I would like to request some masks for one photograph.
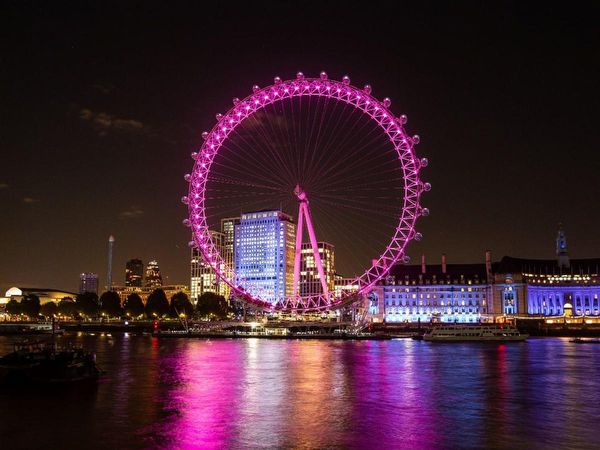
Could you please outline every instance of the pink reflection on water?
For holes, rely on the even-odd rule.
[[[239,379],[239,372],[242,368],[238,363],[240,358],[236,353],[240,348],[224,341],[189,341],[181,343],[173,354],[163,357],[160,362],[160,383],[167,386],[166,399],[156,399],[164,401],[163,411],[168,415],[167,419],[156,424],[149,434],[149,447],[188,449],[200,448],[209,449],[218,449],[227,448],[230,435],[229,429],[234,421],[236,388],[229,380]]]

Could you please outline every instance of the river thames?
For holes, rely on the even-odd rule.
[[[61,342],[73,341],[97,352],[98,365],[107,372],[97,385],[15,389],[0,391],[0,435],[3,448],[74,448],[167,448],[246,449],[328,448],[503,449],[574,449],[599,447],[600,345],[579,345],[560,338],[529,339],[526,343],[498,344],[438,344],[408,340],[370,341],[263,340],[257,339],[221,340],[159,339],[148,336],[120,334],[110,335],[61,336]],[[1,354],[11,351],[13,338],[0,337]]]

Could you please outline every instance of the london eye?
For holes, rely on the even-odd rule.
[[[193,155],[193,171],[184,177],[189,183],[189,193],[181,199],[188,207],[188,217],[183,221],[192,231],[190,246],[197,248],[204,260],[237,298],[270,311],[311,312],[335,309],[355,301],[384,279],[395,264],[408,262],[406,251],[409,242],[422,237],[415,227],[418,218],[429,214],[420,202],[422,193],[430,189],[430,184],[421,181],[420,172],[428,163],[426,158],[419,158],[414,151],[420,137],[406,133],[406,116],[392,114],[390,99],[377,100],[370,85],[356,88],[345,75],[341,81],[331,80],[324,71],[316,78],[308,78],[299,72],[294,80],[283,80],[278,77],[268,87],[253,86],[252,93],[243,99],[234,98],[231,110],[216,116],[216,122],[210,131],[202,133],[203,143]],[[240,218],[235,224],[235,248],[226,250],[213,232],[230,217]],[[251,254],[243,252],[244,238],[265,256],[269,251],[274,254],[271,266],[259,268]],[[274,243],[258,242],[251,234],[252,226],[270,226],[275,238]],[[267,289],[261,278],[275,279],[282,276],[282,289]],[[305,289],[307,261],[313,274],[313,288]]]

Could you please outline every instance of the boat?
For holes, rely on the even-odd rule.
[[[600,339],[583,339],[578,337],[569,341],[570,342],[580,344],[600,344]]]
[[[14,351],[0,358],[0,384],[60,383],[64,383],[97,379],[101,373],[100,369],[96,366],[95,354],[74,346],[60,347],[53,342],[33,341],[24,341],[14,345]]]
[[[487,342],[502,342],[525,341],[530,335],[521,333],[518,329],[507,325],[496,325],[459,325],[439,326],[432,329],[423,335],[423,340],[434,342],[462,342],[466,341]]]

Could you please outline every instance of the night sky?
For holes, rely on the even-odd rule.
[[[355,86],[371,83],[375,97],[390,96],[394,113],[408,115],[407,131],[422,136],[417,152],[431,161],[423,175],[434,187],[422,200],[432,214],[418,222],[425,239],[408,247],[414,261],[424,252],[431,262],[445,251],[449,262],[482,262],[485,249],[491,249],[496,260],[504,255],[540,258],[553,258],[557,222],[565,223],[571,257],[600,257],[600,224],[599,53],[600,12],[596,2],[532,4],[484,2],[445,5],[441,2],[338,3],[248,2],[242,9],[231,2],[212,10],[198,1],[195,9],[170,2],[154,7],[149,2],[50,2],[6,1],[0,8],[1,43],[0,62],[0,293],[14,285],[76,289],[80,271],[95,271],[105,284],[107,236],[115,235],[114,283],[123,284],[125,261],[131,258],[157,259],[167,283],[189,283],[189,230],[180,225],[187,209],[179,202],[187,187],[182,175],[192,170],[190,155],[201,142],[201,132],[212,127],[216,112],[226,112],[233,98],[249,95],[252,84],[269,85],[276,74],[288,80],[299,70],[312,77],[325,69],[336,80],[349,73]]]

